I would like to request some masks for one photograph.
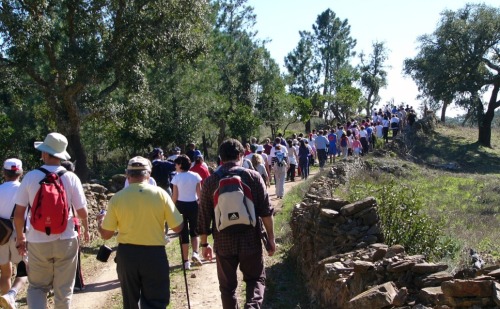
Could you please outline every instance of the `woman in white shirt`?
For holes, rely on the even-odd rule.
[[[190,159],[185,155],[179,155],[174,161],[177,173],[172,180],[173,188],[173,192],[172,199],[180,213],[183,215],[184,223],[184,227],[180,234],[181,239],[183,260],[185,269],[191,269],[191,264],[188,259],[189,243],[189,236],[191,236],[192,254],[192,262],[200,267],[202,263],[198,253],[199,245],[199,237],[197,233],[198,209],[198,200],[201,194],[201,176],[197,173],[189,171],[191,164]]]

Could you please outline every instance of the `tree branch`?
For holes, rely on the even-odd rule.
[[[490,68],[497,71],[499,74],[500,72],[500,66],[493,63],[488,59],[484,57],[483,56],[483,61],[487,63],[485,64]]]
[[[117,80],[116,79],[113,83],[101,91],[98,96],[98,100],[103,99],[107,96],[117,88],[119,84],[119,81]]]

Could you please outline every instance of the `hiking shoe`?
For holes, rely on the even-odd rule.
[[[0,307],[4,308],[5,309],[17,309],[15,299],[13,295],[8,293],[9,294],[5,294],[0,297]]]
[[[191,263],[189,261],[185,261],[187,262],[184,262],[184,267],[186,270],[190,270],[191,268]]]
[[[193,251],[192,260],[193,264],[197,266],[202,266],[203,264],[200,258],[198,253],[194,252]]]

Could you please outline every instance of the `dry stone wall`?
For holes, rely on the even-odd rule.
[[[390,247],[383,243],[383,237],[377,210],[377,202],[372,196],[356,202],[346,201],[332,195],[333,189],[337,186],[346,182],[350,169],[361,167],[342,163],[331,169],[329,176],[317,178],[300,204],[295,206],[292,214],[291,223],[294,244],[292,251],[305,282],[311,299],[311,307],[318,308],[456,308],[500,308],[500,265],[478,271],[473,278],[464,279],[452,274],[446,264],[428,263],[423,255],[407,255],[403,247],[398,245]]]

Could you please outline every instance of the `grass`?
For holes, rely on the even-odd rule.
[[[397,182],[402,187],[409,187],[417,191],[423,203],[421,212],[442,223],[440,230],[443,238],[458,245],[458,251],[444,259],[456,269],[468,265],[468,250],[472,248],[479,251],[490,264],[500,261],[500,246],[497,241],[500,237],[500,134],[492,131],[492,148],[478,146],[475,140],[478,131],[474,129],[439,126],[435,133],[422,138],[412,154],[424,165],[401,160],[396,155],[387,155],[381,158],[371,158],[366,161],[371,171],[361,173],[354,179],[350,179],[350,185],[337,192],[346,195],[354,183],[364,183],[372,190],[377,190],[385,183],[392,180]],[[457,162],[458,169],[447,169],[435,168],[451,162]]]
[[[289,254],[290,249],[293,245],[291,231],[289,224],[291,213],[296,204],[300,203],[314,178],[311,176],[308,180],[301,183],[294,187],[285,195],[282,209],[275,215],[274,225],[275,227],[275,236],[278,248],[275,254],[271,257],[266,257],[266,272],[267,276],[266,283],[266,292],[264,300],[263,307],[268,308],[281,308],[285,309],[292,308],[308,308],[309,302],[304,284],[295,261]]]

